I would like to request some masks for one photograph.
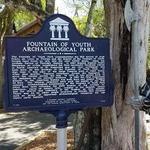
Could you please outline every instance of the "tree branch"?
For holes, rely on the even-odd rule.
[[[7,7],[12,6],[14,8],[19,8],[23,7],[28,10],[34,12],[38,13],[39,15],[39,13],[44,16],[50,15],[51,14],[46,11],[43,11],[42,8],[41,8],[38,6],[28,2],[27,0],[18,1],[20,0],[17,1],[12,1],[5,3],[5,7],[9,6]],[[2,12],[2,14],[5,10],[5,8]],[[1,17],[1,12],[0,14]]]
[[[88,127],[90,120],[92,117],[92,115],[94,111],[94,109],[88,109],[88,110],[84,112],[86,114],[84,119],[84,123],[83,123],[81,132],[78,142],[76,149],[79,150],[80,150],[84,143],[85,136],[88,129]],[[88,15],[86,26],[84,35],[88,36],[89,37],[90,35],[92,20],[93,13],[95,6],[97,2],[97,0],[92,0]]]
[[[23,0],[22,2],[22,6],[23,6],[27,9],[34,12],[40,13],[40,14],[45,16],[46,15],[51,15],[46,11],[44,11],[39,7],[38,6],[28,2],[27,0]]]
[[[88,15],[86,26],[84,35],[85,34],[86,36],[90,36],[91,27],[92,25],[92,21],[93,11],[97,2],[97,0],[92,0],[90,8]]]

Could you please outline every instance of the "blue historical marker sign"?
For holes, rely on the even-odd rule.
[[[25,110],[47,110],[51,111],[58,110],[72,110],[81,109],[87,107],[110,106],[113,102],[113,88],[111,70],[111,65],[109,51],[109,39],[105,38],[88,38],[81,35],[79,33],[75,27],[74,23],[67,17],[63,15],[57,14],[49,17],[45,22],[40,32],[32,37],[6,37],[5,43],[6,43],[5,75],[5,106],[6,110],[14,111]]]

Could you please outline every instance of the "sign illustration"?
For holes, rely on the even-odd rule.
[[[49,22],[50,24],[50,30],[52,33],[51,41],[52,40],[69,40],[68,36],[69,26],[68,28],[69,22],[66,21],[58,17],[57,18]],[[57,34],[57,36],[55,33],[56,30]],[[54,36],[56,35],[56,37]],[[63,36],[64,34],[64,38]]]
[[[111,63],[109,53],[109,39],[105,38],[88,38],[81,35],[80,34],[75,27],[74,23],[67,17],[61,14],[57,14],[49,17],[44,23],[42,28],[39,33],[31,37],[6,37],[5,42],[6,46],[5,75],[5,109],[10,111],[37,110],[47,110],[51,111],[60,110],[75,110],[87,107],[100,107],[113,105],[113,87],[111,69]]]

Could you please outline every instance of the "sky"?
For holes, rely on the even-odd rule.
[[[77,2],[76,0],[56,0],[55,3],[55,13],[60,13],[65,15],[71,18],[74,16],[75,12],[75,6],[70,4],[74,1]],[[79,15],[79,17],[83,17],[82,16],[87,14],[88,13],[88,9],[82,5],[82,8],[78,11]],[[97,5],[99,6],[103,6],[102,1],[103,0],[97,0]],[[83,1],[86,3],[88,3],[92,0],[79,0],[77,1],[81,3]]]
[[[74,8],[69,6],[66,1],[67,0],[56,0],[55,3],[55,13],[59,13],[69,16],[69,17],[73,17],[74,15],[75,8],[74,10]]]

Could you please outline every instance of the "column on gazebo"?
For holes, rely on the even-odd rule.
[[[52,38],[56,37],[54,35],[54,33],[56,29],[54,25],[50,25],[50,29],[52,33]]]
[[[57,25],[58,37],[59,38],[61,38],[62,26],[61,25]]]
[[[69,29],[68,25],[64,25],[63,29],[65,33],[65,38],[68,38],[68,33]]]

